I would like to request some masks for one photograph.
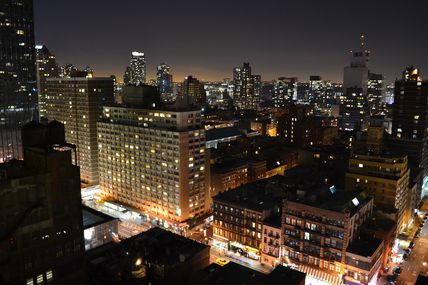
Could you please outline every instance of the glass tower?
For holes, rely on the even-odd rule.
[[[37,102],[35,54],[33,16],[33,0],[2,0],[0,3],[0,163],[13,158],[22,158],[22,150],[20,134],[20,129],[25,123],[38,118],[38,111]]]

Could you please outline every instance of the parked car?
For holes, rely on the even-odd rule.
[[[397,266],[397,267],[393,269],[393,273],[398,275],[399,274],[402,272],[402,268],[399,266]]]
[[[411,243],[410,241],[409,248],[412,249],[413,249],[415,245],[415,243],[413,240]]]
[[[387,281],[390,282],[395,282],[398,276],[397,274],[392,274],[394,275],[388,275],[387,277]]]

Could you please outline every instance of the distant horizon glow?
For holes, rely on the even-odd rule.
[[[307,81],[310,75],[320,75],[324,81],[343,82],[343,67],[349,64],[349,51],[360,47],[360,36],[364,33],[364,47],[371,52],[369,66],[371,72],[383,74],[387,83],[393,82],[408,65],[415,65],[428,75],[428,38],[423,36],[420,29],[426,25],[424,12],[428,9],[428,1],[406,2],[392,0],[386,5],[381,1],[360,0],[358,7],[350,7],[348,3],[339,0],[323,1],[279,1],[267,0],[263,2],[237,0],[232,2],[221,0],[211,3],[190,0],[185,3],[177,1],[145,1],[141,2],[109,0],[76,0],[64,10],[64,1],[34,1],[35,11],[35,34],[36,42],[47,46],[61,65],[71,63],[78,67],[92,66],[96,76],[114,75],[121,81],[133,51],[143,52],[147,62],[147,78],[154,79],[157,65],[165,61],[170,67],[175,82],[182,82],[187,75],[192,75],[203,81],[221,81],[225,78],[232,78],[232,70],[244,62],[250,62],[254,74],[260,74],[263,81],[270,81],[282,77],[297,77],[299,81]],[[405,25],[401,15],[412,15],[412,30]],[[59,24],[69,19],[72,14],[73,18],[69,25]]]

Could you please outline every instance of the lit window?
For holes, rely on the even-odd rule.
[[[34,278],[29,278],[28,280],[27,278],[26,284],[29,285],[33,285],[34,284],[33,279]]]
[[[40,273],[37,277],[37,284],[42,284],[43,282],[43,275],[41,274]]]
[[[358,166],[359,168],[363,168],[363,164],[360,163]]]
[[[46,278],[49,283],[53,278],[53,272],[54,271],[50,270],[46,272]]]

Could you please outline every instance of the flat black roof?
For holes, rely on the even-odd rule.
[[[281,228],[281,215],[280,213],[278,214],[272,215],[267,218],[263,221],[263,224],[277,228]]]
[[[158,227],[154,227],[144,232],[123,241],[124,248],[138,254],[151,263],[162,265],[171,265],[183,262],[191,258],[198,253],[210,247],[209,246],[184,237]]]
[[[227,203],[239,207],[257,211],[260,211],[271,208],[282,203],[282,197],[284,197],[285,193],[282,188],[278,187],[275,185],[271,186],[270,184],[274,184],[276,177],[272,177],[272,178],[261,180],[251,183],[243,185],[239,187],[219,194],[213,197],[214,201]]]
[[[232,284],[241,285],[278,285],[282,284],[293,285],[301,284],[306,279],[306,274],[280,265],[275,268],[271,273],[267,274],[257,271],[248,267],[243,266],[234,262],[230,262],[223,266],[214,263],[195,274],[192,280],[191,285],[209,284],[214,285],[228,285]]]
[[[117,219],[104,213],[95,210],[91,208],[84,205],[82,205],[83,229],[84,228],[85,229],[89,228]]]
[[[206,131],[206,141],[211,141],[221,139],[238,136],[242,136],[244,134],[243,133],[239,128],[235,127],[226,127],[224,128],[216,128],[210,129]]]
[[[305,278],[306,278],[306,274],[281,265],[278,265],[267,277],[268,282],[267,283],[267,284],[271,285],[288,284],[286,285],[304,284]]]
[[[376,251],[379,247],[383,241],[382,239],[374,238],[363,238],[365,239],[356,240],[347,248],[347,252],[348,252],[361,256],[367,257],[371,257]]]

